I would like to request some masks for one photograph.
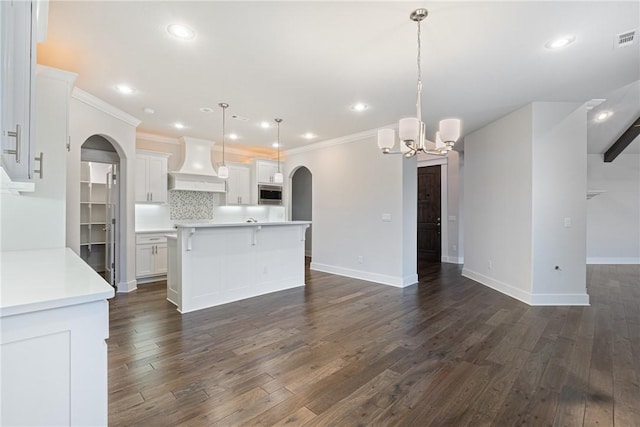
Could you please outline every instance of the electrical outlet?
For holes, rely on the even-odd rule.
[[[358,264],[363,264],[363,256],[358,256],[357,259]]]
[[[452,245],[452,250],[456,251],[457,249],[457,245]]]
[[[488,260],[487,265],[488,269],[491,270],[492,268],[492,261],[490,260]]]
[[[268,267],[265,265],[263,269],[263,274],[268,274]]]

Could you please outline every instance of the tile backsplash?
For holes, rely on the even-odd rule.
[[[213,220],[214,208],[219,205],[219,193],[195,191],[168,191],[168,199],[170,210],[170,220],[189,220],[193,219],[202,220]]]
[[[277,222],[286,220],[285,206],[253,205],[231,206],[220,206],[224,201],[224,194],[207,192],[173,190],[168,192],[168,201],[167,205],[153,204],[136,204],[135,211],[136,230],[163,229],[168,229],[173,227],[175,223],[183,221],[210,221],[216,223],[231,223],[244,222],[251,217],[260,222]]]

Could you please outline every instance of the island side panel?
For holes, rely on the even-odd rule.
[[[301,225],[263,226],[254,225],[241,227],[197,227],[192,235],[189,229],[181,229],[181,249],[178,263],[182,265],[182,306],[178,308],[183,313],[223,304],[268,293],[304,285],[304,230],[307,226]]]

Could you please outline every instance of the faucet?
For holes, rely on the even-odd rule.
[[[245,221],[248,223],[256,223],[259,222],[255,219],[251,217]]]

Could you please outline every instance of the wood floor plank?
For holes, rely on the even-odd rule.
[[[545,425],[568,426],[635,426],[640,418],[640,268],[636,266],[588,266],[587,284],[591,307],[531,307],[463,277],[459,265],[420,264],[420,284],[402,289],[306,270],[307,286],[182,315],[166,299],[166,282],[141,286],[137,291],[110,299],[110,336],[108,343],[109,426],[272,426],[333,425],[410,426],[443,425],[460,426]]]

